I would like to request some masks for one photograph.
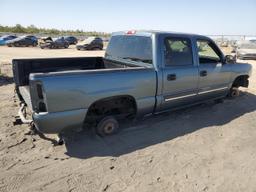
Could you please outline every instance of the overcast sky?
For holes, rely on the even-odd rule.
[[[66,0],[0,0],[0,25],[9,25],[21,24],[26,26],[32,24],[38,27],[65,29],[82,29],[86,31],[99,31],[110,32],[131,29],[149,29],[196,33],[208,35],[216,34],[235,35],[256,35],[256,0],[124,0]]]

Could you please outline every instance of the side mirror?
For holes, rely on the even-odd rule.
[[[236,63],[236,57],[232,55],[226,55],[225,58],[225,63],[228,64],[232,64]]]

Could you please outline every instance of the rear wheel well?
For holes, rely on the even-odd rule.
[[[236,78],[233,82],[232,87],[236,87],[237,88],[241,86],[244,87],[248,87],[249,83],[248,78],[250,77],[247,75],[243,75],[236,77]]]
[[[87,122],[93,123],[97,122],[103,118],[107,116],[114,116],[118,119],[127,118],[133,118],[136,116],[137,108],[136,102],[134,98],[132,96],[128,96],[124,95],[125,96],[118,96],[110,97],[99,100],[95,102],[89,107],[85,120]]]

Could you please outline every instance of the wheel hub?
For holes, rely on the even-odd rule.
[[[104,132],[108,134],[113,132],[114,128],[114,124],[109,122],[110,123],[107,123],[104,127]]]

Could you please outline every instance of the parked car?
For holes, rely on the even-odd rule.
[[[48,38],[44,39],[41,41],[40,42],[40,46],[42,49],[47,48],[51,49],[62,48],[67,48],[69,47],[69,43],[63,38],[65,37],[61,37],[56,39]]]
[[[237,60],[238,59],[256,59],[256,43],[254,43],[250,41],[245,41],[243,42],[237,46],[236,51]]]
[[[104,57],[64,58],[22,59],[16,59],[12,60],[16,90],[21,102],[20,116],[23,122],[32,122],[25,118],[22,112],[27,105],[32,112],[35,126],[41,133],[62,133],[69,129],[79,128],[88,125],[94,128],[98,134],[103,136],[115,133],[124,119],[129,120],[137,117],[141,117],[196,104],[211,100],[219,102],[227,96],[233,98],[239,95],[239,86],[248,87],[248,79],[251,75],[252,69],[250,64],[237,64],[232,56],[225,56],[211,38],[199,35],[150,31],[129,31],[114,33],[111,38]]]
[[[32,35],[25,35],[24,37],[31,39],[37,42],[38,44],[38,38],[36,36]]]
[[[40,37],[38,40],[38,44],[40,47],[43,43],[44,44],[49,41],[49,42],[53,41],[51,37],[47,36],[48,37]]]
[[[77,44],[78,40],[76,37],[72,36],[68,36],[63,38],[70,44],[68,45],[72,45],[73,43],[73,45]]]
[[[0,39],[0,45],[5,45],[7,41],[17,38],[17,36],[13,35],[4,35],[6,36],[2,36]]]
[[[6,44],[9,47],[22,47],[35,46],[33,47],[37,46],[38,42],[37,44],[37,38],[33,36],[21,36],[23,37],[19,37],[12,40],[7,41]]]
[[[76,50],[102,50],[103,48],[103,40],[101,38],[97,37],[88,37],[88,38],[81,42],[77,44],[76,48],[78,49]]]

